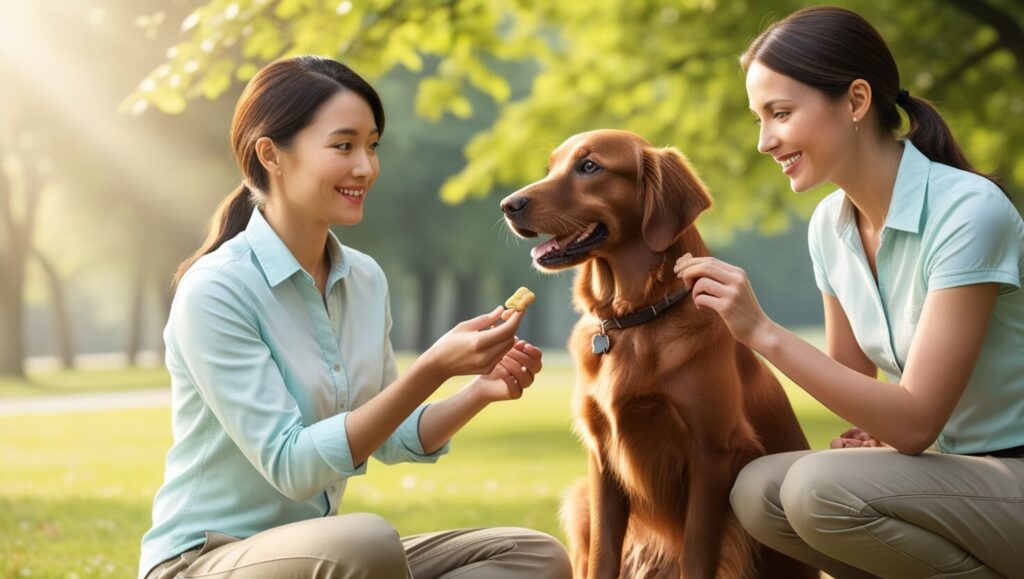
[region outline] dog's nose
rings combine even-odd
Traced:
[[[501,203],[501,207],[506,216],[511,216],[522,211],[531,200],[525,196],[511,196]]]

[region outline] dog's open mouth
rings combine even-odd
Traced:
[[[555,266],[578,261],[607,240],[609,236],[609,230],[603,223],[593,222],[581,230],[572,233],[554,237],[542,244],[535,247],[531,250],[531,256],[540,266]]]

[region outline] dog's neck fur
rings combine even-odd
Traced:
[[[591,259],[582,265],[575,282],[576,307],[582,312],[588,312],[602,319],[622,316],[655,303],[684,287],[684,282],[676,276],[673,269],[676,260],[689,251],[694,257],[709,256],[709,251],[695,227],[690,226],[677,241],[663,252],[654,252],[641,240],[608,256]]]

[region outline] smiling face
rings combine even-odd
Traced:
[[[311,123],[296,134],[289,147],[278,149],[278,157],[282,174],[280,195],[270,195],[270,203],[278,202],[285,205],[288,213],[302,217],[311,222],[344,225],[353,225],[362,221],[365,196],[377,178],[380,169],[377,151],[379,135],[371,108],[362,98],[352,91],[345,90],[337,93],[321,106]]]
[[[639,222],[639,205],[636,198],[638,178],[638,147],[646,144],[624,133],[604,131],[572,136],[554,150],[549,159],[547,176],[509,196],[501,203],[508,224],[519,236],[531,238],[542,234],[551,236],[548,240],[533,248],[531,254],[535,267],[541,270],[554,271],[572,267],[613,248],[628,232],[630,222]],[[620,210],[624,207],[635,208],[625,214]]]
[[[855,136],[851,119],[850,104],[845,99],[831,100],[821,91],[774,71],[755,60],[747,71],[746,84],[750,108],[760,125],[758,150],[773,157],[780,165],[784,174],[789,177],[792,190],[796,192],[806,191],[825,182],[835,182],[841,178],[846,152],[853,150]]]

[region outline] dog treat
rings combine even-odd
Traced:
[[[512,296],[508,298],[504,304],[506,308],[515,310],[521,312],[525,311],[528,306],[533,303],[536,297],[534,293],[525,287],[520,287]]]

